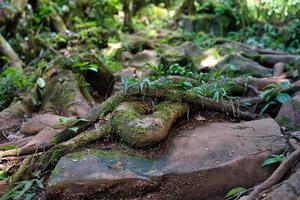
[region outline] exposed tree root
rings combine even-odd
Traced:
[[[277,63],[281,62],[282,63],[296,64],[299,63],[300,59],[300,57],[299,55],[283,54],[261,54],[260,57],[260,63],[261,63],[267,66],[273,66]]]
[[[123,95],[136,96],[143,96],[154,97],[158,98],[165,99],[177,102],[185,102],[198,105],[204,108],[222,112],[231,116],[243,119],[255,119],[259,116],[257,116],[247,112],[241,111],[238,104],[232,101],[233,102],[223,100],[217,101],[207,97],[205,97],[190,91],[186,91],[178,90],[171,89],[165,86],[160,85],[154,86],[149,86],[145,89],[142,90],[137,86],[130,87]]]
[[[251,192],[249,196],[247,196],[247,200],[253,200],[258,198],[260,193],[270,188],[281,180],[286,172],[292,167],[293,167],[296,162],[300,159],[300,149],[297,149],[285,159],[270,177],[261,184],[255,187],[255,189]]]
[[[181,103],[164,102],[157,105],[154,111],[151,115],[147,115],[144,107],[138,102],[126,102],[119,105],[113,112],[112,117],[113,130],[120,136],[122,140],[131,145],[135,147],[143,147],[153,145],[162,140],[166,138],[174,122],[180,117],[187,113],[189,108],[187,104]]]

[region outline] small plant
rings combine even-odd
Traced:
[[[267,89],[261,93],[260,96],[261,98],[265,100],[266,104],[261,111],[261,113],[265,112],[270,105],[273,105],[279,103],[283,104],[290,100],[291,97],[286,93],[282,92],[281,90],[288,87],[289,83],[287,82],[280,82],[282,83],[275,84],[271,84],[265,88]]]
[[[75,64],[72,66],[74,69],[78,69],[79,71],[84,72],[88,70],[94,71],[97,72],[98,70],[98,66],[96,64],[88,62],[82,62]]]
[[[281,163],[285,158],[285,157],[284,153],[277,155],[273,154],[270,156],[271,157],[263,161],[264,162],[260,165],[263,167],[264,167],[277,163]]]
[[[226,194],[225,199],[239,199],[237,198],[241,197],[241,195],[245,194],[248,190],[245,188],[241,187],[237,187],[232,189]]]
[[[2,170],[0,170],[0,181],[5,180],[8,176],[6,172]]]
[[[44,188],[42,182],[42,180],[36,179],[31,179],[33,180],[23,181],[18,183],[1,197],[0,200],[4,200],[19,199],[30,200],[34,198],[35,193],[31,190],[35,188],[38,189],[42,189]]]

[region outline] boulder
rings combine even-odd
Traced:
[[[131,58],[127,64],[127,66],[133,67],[135,68],[139,68],[145,65],[146,63],[147,62],[155,66],[158,66],[159,62],[159,60],[157,56],[157,54],[155,50],[143,50],[143,51],[136,54]]]
[[[249,74],[256,77],[262,77],[271,76],[272,72],[272,70],[267,68],[252,60],[248,58],[242,56],[238,54],[231,54],[233,55],[225,56],[224,59],[217,63],[216,68],[218,70],[231,70],[240,74]]]
[[[300,95],[298,92],[298,94],[289,100],[289,101],[282,105],[280,110],[276,118],[276,120],[280,125],[293,129],[300,130]]]
[[[231,188],[238,187],[252,187],[256,184],[265,180],[272,173],[273,168],[268,167],[262,168],[261,163],[271,154],[283,149],[285,145],[278,124],[272,119],[261,120],[239,123],[211,123],[196,127],[189,130],[180,131],[177,136],[171,139],[170,144],[166,145],[169,149],[161,157],[149,158],[132,152],[112,151],[87,150],[82,152],[69,154],[60,159],[50,176],[46,191],[48,199],[165,199],[222,199]]]
[[[38,133],[43,129],[46,127],[50,127],[54,125],[59,123],[60,118],[62,118],[62,116],[55,115],[51,114],[37,114],[30,119],[21,126],[20,133],[28,136],[37,134]]]
[[[182,66],[184,66],[190,64],[194,65],[196,68],[196,66],[198,62],[198,58],[201,53],[201,51],[200,47],[195,44],[191,42],[185,42],[180,45],[176,47],[167,45],[162,45],[161,50],[162,50],[161,59],[162,64],[168,66],[176,63]]]

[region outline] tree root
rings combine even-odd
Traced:
[[[149,146],[153,145],[166,138],[173,124],[178,118],[183,116],[184,114],[188,112],[189,108],[187,104],[183,103],[162,102],[156,106],[154,112],[150,115],[145,115],[147,111],[145,109],[141,103],[137,102],[126,102],[119,105],[114,111],[112,115],[112,121],[114,132],[121,137],[121,139],[132,146],[141,148],[142,147]]]
[[[94,130],[83,132],[70,140],[66,142],[61,143],[52,147],[46,152],[39,156],[37,156],[37,160],[32,160],[35,158],[32,156],[26,158],[22,163],[18,170],[13,176],[12,180],[11,185],[17,182],[26,176],[26,174],[30,174],[33,171],[39,171],[43,173],[50,169],[51,169],[55,166],[59,159],[63,156],[87,145],[97,141],[107,136],[111,133],[111,126],[109,123],[101,126]]]
[[[154,97],[173,101],[178,102],[185,102],[198,105],[204,108],[210,109],[212,110],[219,111],[232,116],[238,118],[250,120],[255,119],[259,116],[247,112],[241,111],[238,104],[233,102],[223,100],[217,101],[207,97],[202,96],[191,91],[173,90],[165,86],[159,85],[149,86],[145,89],[141,90],[138,85],[134,85],[127,90],[126,93],[122,92],[124,96],[143,96]]]
[[[286,172],[292,167],[293,167],[296,162],[300,159],[300,149],[297,149],[285,159],[270,177],[261,184],[255,187],[255,188],[246,199],[249,200],[253,200],[258,198],[258,197],[261,192],[270,188],[281,180]]]
[[[260,57],[260,63],[261,63],[268,66],[273,66],[277,63],[281,62],[282,63],[296,64],[299,63],[300,59],[300,57],[299,55],[283,54],[275,55],[277,54],[261,54]]]
[[[22,163],[20,167],[18,168],[17,172],[14,173],[10,181],[10,185],[12,186],[13,185],[21,180],[24,174],[27,170],[32,160],[33,156],[32,156],[25,158]]]

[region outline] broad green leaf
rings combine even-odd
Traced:
[[[95,64],[89,64],[89,66],[88,70],[95,71],[93,72],[98,72],[98,66]]]
[[[188,88],[188,89],[193,87],[192,83],[187,81],[186,81],[183,83],[184,87]]]
[[[285,93],[280,93],[276,96],[276,100],[282,104],[286,103],[287,102],[291,99],[290,95],[289,95]]]
[[[289,82],[287,81],[282,81],[284,82],[280,82],[279,85],[282,89],[288,88],[289,86]]]
[[[271,155],[271,157],[263,161],[264,162],[260,165],[263,167],[277,163],[278,163],[282,162],[285,158],[284,154],[279,154],[281,155]]]
[[[64,124],[71,120],[71,118],[65,117],[61,117],[63,118],[59,118],[59,122],[63,124]]]
[[[39,87],[40,88],[44,88],[46,84],[44,79],[40,77],[37,79],[37,83]]]
[[[67,129],[71,131],[73,131],[71,132],[77,133],[77,132],[79,129],[79,127],[71,127]]]
[[[237,187],[232,189],[227,193],[225,198],[232,197],[240,193],[247,191],[247,189],[242,187]]]

